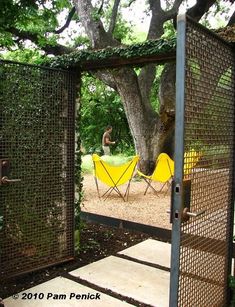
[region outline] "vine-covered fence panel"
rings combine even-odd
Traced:
[[[71,72],[10,62],[0,61],[0,176],[0,278],[5,278],[71,259],[74,255],[74,241],[73,237],[74,223],[74,151],[75,77]]]

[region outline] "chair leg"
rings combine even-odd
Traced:
[[[145,196],[147,192],[147,191],[151,184],[151,180],[149,180],[149,181],[144,178],[145,182],[146,180],[147,185],[146,189],[144,193]]]
[[[94,177],[97,190],[98,196],[100,199],[100,196],[98,184],[96,177]]]
[[[113,189],[111,186],[101,197],[104,197],[107,193],[109,195],[111,193]]]
[[[125,199],[117,187],[118,186],[113,186],[115,187],[110,187],[102,196],[102,197],[106,195],[107,194],[106,198],[104,199],[105,201],[112,192],[113,191],[115,191],[125,202]]]
[[[124,195],[124,197],[126,197],[127,202],[128,200],[129,193],[130,187],[130,181],[129,181],[126,191]]]
[[[125,201],[125,196],[123,196],[119,189],[115,186],[114,188],[113,186],[113,190]]]
[[[147,180],[144,178],[145,182],[146,181],[147,185],[146,189],[144,193],[145,196],[147,192],[147,191],[149,188],[150,187],[155,193],[159,198],[158,191],[151,185],[152,181],[153,180]]]
[[[159,191],[160,193],[162,191],[166,184],[168,184],[168,181],[164,183]]]
[[[150,183],[150,188],[154,191],[157,196],[159,197],[158,193],[159,195],[159,193]]]

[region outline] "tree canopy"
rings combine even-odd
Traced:
[[[82,18],[80,18],[77,7],[77,1],[61,0],[1,0],[0,25],[0,49],[15,50],[25,48],[30,45],[24,42],[31,42],[33,47],[43,51],[47,54],[61,55],[72,52],[81,46],[89,47],[91,43],[94,48],[97,43],[90,41],[81,29]],[[122,16],[122,7],[133,7],[136,0],[124,1],[117,0],[113,1],[97,0],[92,7],[92,18],[95,24],[100,25],[99,32],[106,37],[111,37],[111,33],[113,39],[109,38],[112,46],[125,42],[126,38],[130,38],[133,31],[132,27],[125,22]],[[165,11],[161,4],[160,0],[156,1],[150,1],[146,7],[147,14],[152,14],[152,18],[146,39],[158,38],[164,33],[163,24],[168,20],[174,20],[181,4],[186,2],[182,0],[168,1],[164,1],[166,6]],[[229,14],[229,2],[234,4],[234,0],[221,1],[211,0],[197,0],[195,5],[189,8],[187,13],[197,21],[214,6],[214,14],[224,13],[229,26],[234,23],[234,12]],[[107,47],[106,41],[103,47],[100,41],[98,48]],[[65,31],[68,39],[62,40]],[[83,1],[89,4],[91,1]]]
[[[139,13],[140,9],[136,5],[141,3],[141,10],[145,12],[145,17],[149,15],[149,25],[146,31],[146,35],[142,37],[142,41],[170,38],[174,35],[175,20],[180,7],[184,3],[188,15],[196,21],[200,21],[208,26],[211,13],[216,19],[220,15],[218,26],[229,24],[230,28],[234,22],[234,12],[232,12],[234,0],[196,0],[194,5],[190,6],[186,0],[170,0],[166,1],[154,0],[148,0],[145,4],[136,0],[82,0],[2,0],[0,18],[0,49],[12,51],[30,49],[35,49],[30,53],[37,59],[44,55],[54,56],[70,54],[76,54],[76,50],[98,50],[109,47],[121,49],[125,46],[139,41],[133,25],[125,15],[125,10],[129,9],[129,15]],[[136,150],[141,157],[142,169],[148,172],[156,157],[163,150],[172,155],[172,145],[174,130],[174,89],[175,71],[174,64],[165,66],[164,70],[157,65],[149,64],[138,71],[132,68],[123,67],[117,70],[109,70],[96,72],[95,76],[102,81],[119,95],[123,105]],[[152,102],[154,82],[160,70],[162,73],[159,87],[154,90],[159,93],[159,110],[154,109]],[[26,59],[31,57],[28,50],[28,55]]]

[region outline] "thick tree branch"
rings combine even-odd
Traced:
[[[150,25],[147,37],[147,39],[153,39],[160,38],[164,31],[163,32],[164,16],[164,11],[162,10],[160,0],[151,0],[149,1],[150,5],[150,8],[152,12],[152,16],[151,18]]]
[[[132,3],[136,1],[137,0],[130,0],[128,4],[128,7],[130,7]]]
[[[97,15],[95,8],[92,5],[91,0],[82,1],[78,0],[73,0],[73,2],[76,8],[76,10],[88,36],[91,42],[93,48],[97,49],[109,47],[107,46],[118,46],[121,44],[116,40],[114,39],[110,33],[106,32],[105,33],[104,27],[100,19]]]
[[[141,71],[141,72],[138,77],[138,81],[140,90],[142,96],[143,104],[145,104],[145,107],[150,117],[151,115],[152,119],[154,117],[158,117],[151,104],[149,103],[154,79],[155,79],[156,73],[156,65],[154,64],[150,64],[145,66],[144,66]]]
[[[120,2],[120,0],[115,0],[114,3],[112,11],[112,14],[110,22],[108,31],[109,33],[113,33],[115,26],[117,17],[118,9]]]
[[[55,34],[59,34],[61,33],[69,26],[72,19],[76,11],[75,7],[73,7],[69,13],[68,17],[64,25],[59,29],[54,31]]]
[[[5,29],[5,30],[11,33],[15,36],[18,41],[21,40],[29,40],[34,43],[34,44],[39,45],[39,36],[36,34],[25,31],[18,30],[17,28],[12,27]],[[59,44],[54,46],[48,44],[42,47],[39,47],[48,54],[58,55],[62,55],[66,53],[69,53],[75,50],[71,48],[69,48]]]
[[[105,0],[102,0],[102,2],[98,11],[98,15],[100,15],[103,9],[104,1]]]
[[[210,7],[216,3],[216,0],[197,0],[197,3],[191,8],[187,10],[187,14],[194,19],[194,20],[199,21],[204,14],[208,11]]]
[[[162,13],[163,11],[161,5],[161,1],[159,0],[149,0],[150,8],[152,10],[159,11],[159,13]]]
[[[234,24],[235,22],[235,10],[230,18],[228,23],[227,26],[230,26]]]
[[[93,75],[110,87],[116,91],[117,91],[116,83],[115,82],[113,76],[109,71],[103,70],[99,70],[95,72],[92,72],[92,76]]]
[[[150,0],[150,8],[152,12],[152,16],[148,35],[147,39],[152,39],[159,38],[164,33],[163,26],[165,21],[172,18],[173,13],[176,16],[178,9],[183,0],[175,0],[175,1],[171,10],[165,12],[162,9],[160,0]],[[138,79],[141,92],[143,99],[143,101],[149,104],[149,108],[149,112],[153,112],[149,103],[149,100],[152,86],[155,76],[156,69],[155,65],[148,65],[142,69]]]
[[[175,1],[172,8],[169,10],[165,12],[165,19],[168,20],[176,17],[176,16],[178,12],[178,10],[183,1],[184,0],[175,0]]]
[[[171,10],[166,12],[162,10],[160,0],[150,0],[150,8],[152,12],[152,16],[148,35],[147,39],[152,39],[159,38],[164,32],[163,27],[165,20],[171,19],[171,15],[175,14],[176,16],[179,6],[183,0],[176,0]],[[158,116],[154,111],[150,103],[149,104],[150,99],[150,95],[153,82],[155,78],[156,69],[156,65],[148,65],[142,69],[140,74],[138,78],[140,90],[142,95],[143,101],[146,105],[148,112],[158,118]]]

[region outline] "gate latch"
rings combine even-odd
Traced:
[[[174,216],[173,215],[173,201],[174,193],[177,194],[181,193],[182,195],[182,202],[181,217],[181,221],[182,223],[187,222],[190,218],[191,217],[197,217],[204,214],[207,210],[203,210],[196,212],[192,212],[190,211],[191,197],[191,181],[192,180],[188,179],[187,180],[183,180],[182,188],[180,184],[175,184],[174,181],[172,185],[171,202],[171,209],[166,211],[168,212],[166,213],[170,213],[170,223],[173,223],[173,219],[178,219],[179,212],[176,209]]]
[[[22,180],[20,179],[9,179],[8,176],[10,172],[10,164],[9,159],[0,159],[0,185],[5,184],[17,182],[19,182]]]

